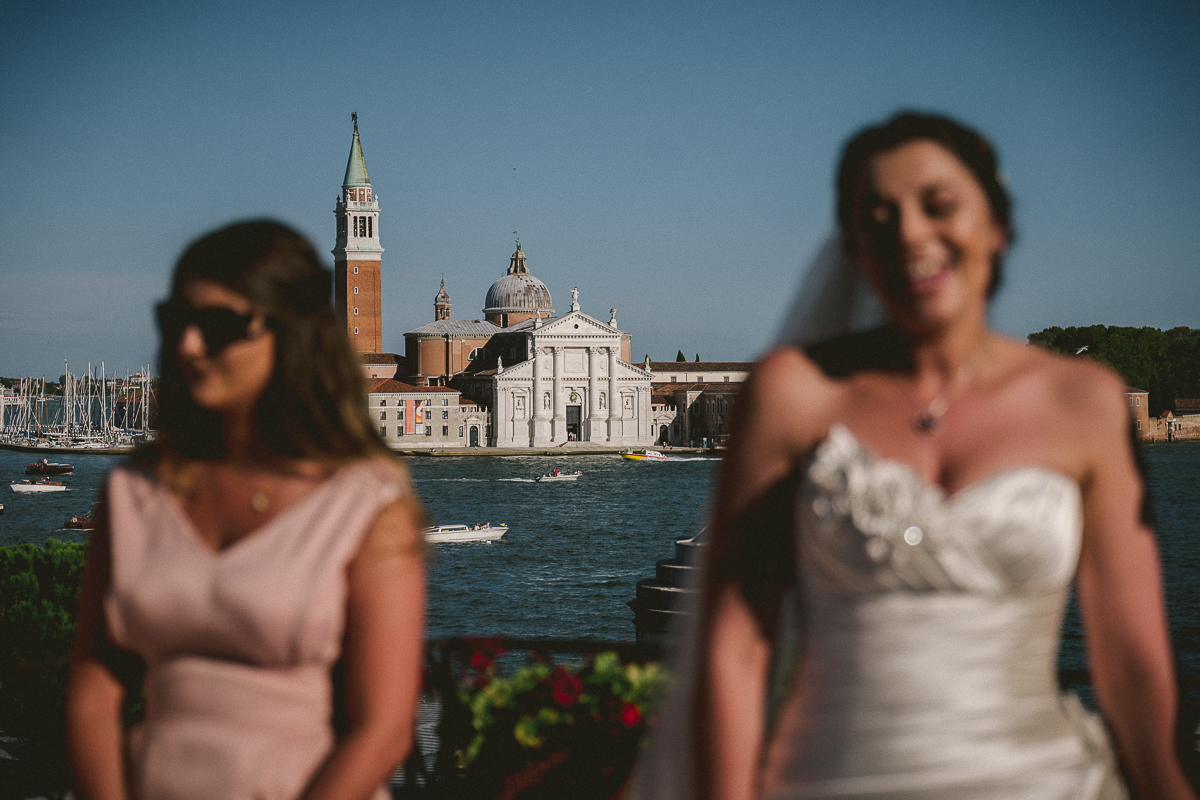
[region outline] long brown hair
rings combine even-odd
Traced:
[[[331,304],[332,272],[321,264],[312,245],[298,232],[274,221],[258,220],[232,224],[197,239],[184,251],[175,268],[168,302],[182,302],[184,289],[193,280],[215,281],[242,295],[267,317],[267,325],[274,331],[276,344],[273,375],[254,412],[256,448],[266,456],[340,461],[375,455],[391,455],[369,420],[363,374],[342,327],[337,322]],[[161,454],[187,458],[213,459],[225,456],[219,416],[194,404],[176,356],[176,341],[167,341],[164,334],[159,356],[160,382],[156,420]]]

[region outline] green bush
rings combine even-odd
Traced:
[[[16,796],[60,796],[71,787],[65,747],[64,700],[69,652],[84,560],[85,545],[51,539],[44,547],[28,544],[0,548],[0,730],[16,740],[5,743],[4,749],[16,758],[0,760],[0,782]]]

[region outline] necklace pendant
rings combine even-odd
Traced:
[[[255,512],[262,513],[268,508],[269,503],[269,499],[266,493],[260,490],[254,493],[250,500],[250,506]]]
[[[916,432],[920,434],[931,434],[936,432],[940,423],[940,417],[927,410],[916,413],[913,419],[913,427]]]

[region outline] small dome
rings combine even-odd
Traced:
[[[486,294],[484,311],[485,315],[527,312],[531,313],[540,312],[545,315],[553,315],[551,295],[545,284],[528,272],[525,254],[519,249],[512,255],[508,272],[494,283]]]

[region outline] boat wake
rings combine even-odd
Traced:
[[[535,479],[529,478],[513,477],[508,478],[499,478],[495,480],[502,482],[525,482],[532,483],[536,482]]]

